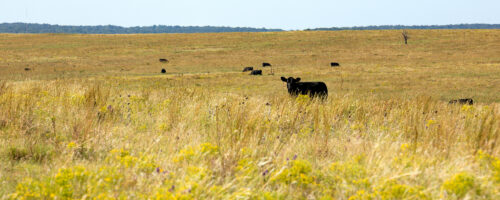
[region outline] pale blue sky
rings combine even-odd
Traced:
[[[346,1],[334,0],[279,0],[179,0],[173,1],[163,0],[0,0],[0,23],[7,22],[20,22],[43,23],[66,25],[103,25],[138,26],[161,25],[197,25],[259,27],[289,29],[303,29],[308,28],[377,25],[436,25],[466,23],[500,23],[500,0],[364,0],[350,0]]]

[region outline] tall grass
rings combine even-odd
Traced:
[[[215,92],[210,87],[177,86],[145,91],[116,89],[112,80],[103,80],[98,82],[63,84],[57,81],[43,85],[33,84],[7,85],[0,96],[3,125],[2,130],[2,161],[8,165],[0,172],[5,183],[2,192],[6,198],[13,192],[20,196],[45,192],[81,199],[86,191],[94,191],[91,195],[108,194],[112,197],[151,198],[155,195],[187,196],[194,198],[274,197],[278,198],[319,198],[325,196],[344,198],[366,195],[381,198],[392,195],[396,198],[435,198],[468,195],[473,198],[493,198],[497,194],[499,182],[495,182],[495,169],[482,170],[482,161],[477,155],[498,155],[497,141],[499,136],[500,110],[497,104],[473,106],[451,105],[425,96],[409,99],[380,100],[355,98],[351,95],[340,96],[332,95],[325,102],[303,96],[295,99],[283,94],[270,97],[248,96]],[[460,173],[466,173],[475,181],[471,189],[459,194],[451,194],[446,188],[455,186],[440,186],[447,180]],[[113,179],[119,187],[88,189],[95,183],[106,179],[97,175],[102,167],[116,167],[117,174],[130,173],[124,177]],[[74,183],[76,175],[68,175],[69,186],[54,183],[62,169],[75,170],[73,166],[82,166],[84,182]],[[106,161],[113,157],[113,149],[129,152],[119,156],[118,161]],[[19,170],[25,165],[33,166],[37,171]],[[64,194],[57,192],[68,186],[73,193]],[[168,190],[172,187],[183,187],[188,191]],[[150,163],[148,170],[142,169],[143,162]]]
[[[35,50],[2,42],[1,50],[14,52],[1,57],[0,63],[16,66],[3,68],[0,87],[0,198],[5,199],[178,199],[474,199],[498,199],[500,192],[500,151],[498,147],[500,120],[499,93],[491,86],[499,77],[494,48],[481,39],[498,44],[491,31],[464,31],[472,35],[467,49],[445,48],[455,33],[450,31],[418,31],[427,38],[416,34],[407,48],[394,40],[384,38],[393,33],[389,31],[268,33],[264,34],[137,35],[123,36],[43,35],[4,35],[0,36],[36,46]],[[324,80],[329,88],[329,98],[325,101],[302,96],[291,98],[279,76],[301,76],[303,80]],[[117,66],[130,66],[148,60],[141,59],[125,62],[136,55],[146,54],[155,62],[160,52],[156,48],[182,52],[173,57],[180,63],[170,68],[177,74],[157,75],[151,67],[117,73],[111,71]],[[51,70],[62,63],[42,64],[61,57],[32,59],[37,66],[33,72],[16,71],[30,53],[89,57],[80,61],[81,76],[74,72]],[[279,66],[275,76],[254,77],[235,72],[239,61],[263,58],[288,66]],[[461,53],[465,51],[472,52],[462,61],[483,67],[489,74],[479,72],[475,65],[456,65],[452,58],[441,58],[437,55]],[[342,66],[338,70],[321,66],[330,54],[325,52],[337,52]],[[474,105],[449,105],[447,99],[471,95],[479,102]],[[172,46],[146,48],[152,41],[176,44]],[[300,52],[307,56],[300,59],[285,58]],[[65,45],[49,45],[48,39],[56,39]],[[375,54],[388,56],[383,62]],[[98,61],[110,64],[98,68]],[[382,49],[367,48],[371,43]],[[216,55],[229,58],[215,60]],[[327,47],[335,44],[338,49]]]

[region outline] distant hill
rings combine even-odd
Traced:
[[[384,25],[376,26],[344,27],[321,28],[310,29],[306,29],[306,31],[315,31],[338,30],[380,30],[403,29],[500,29],[500,24],[456,24],[454,25],[415,25],[411,26],[399,25]]]
[[[231,32],[274,32],[285,31],[281,29],[254,28],[246,27],[233,27],[211,26],[167,26],[163,25],[147,26],[125,27],[111,25],[91,26],[77,26],[55,25],[47,24],[25,23],[0,23],[0,33],[67,33],[90,34],[124,34],[147,33],[208,33]],[[395,25],[368,26],[356,27],[337,27],[325,28],[305,29],[305,31],[318,31],[353,30],[377,30],[400,29],[500,29],[500,24],[459,24],[455,25],[417,25],[413,26]]]
[[[284,31],[280,29],[253,28],[243,27],[230,27],[208,26],[166,26],[162,25],[148,26],[124,27],[111,25],[99,26],[73,26],[59,25],[24,23],[2,23],[0,26],[0,33],[67,33],[90,34],[123,34],[146,33],[208,33],[231,32],[269,32]]]

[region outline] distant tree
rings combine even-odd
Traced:
[[[406,45],[407,43],[408,38],[409,40],[409,36],[406,30],[403,30],[402,35],[405,42]]]

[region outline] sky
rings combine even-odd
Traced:
[[[207,25],[216,26],[281,28],[287,30],[326,27],[343,27],[377,25],[439,25],[469,23],[481,23],[500,24],[500,0],[341,0],[213,0],[71,0],[0,0],[0,23],[22,22],[67,25],[115,25],[128,27],[133,26],[168,25],[193,26],[203,26]]]

